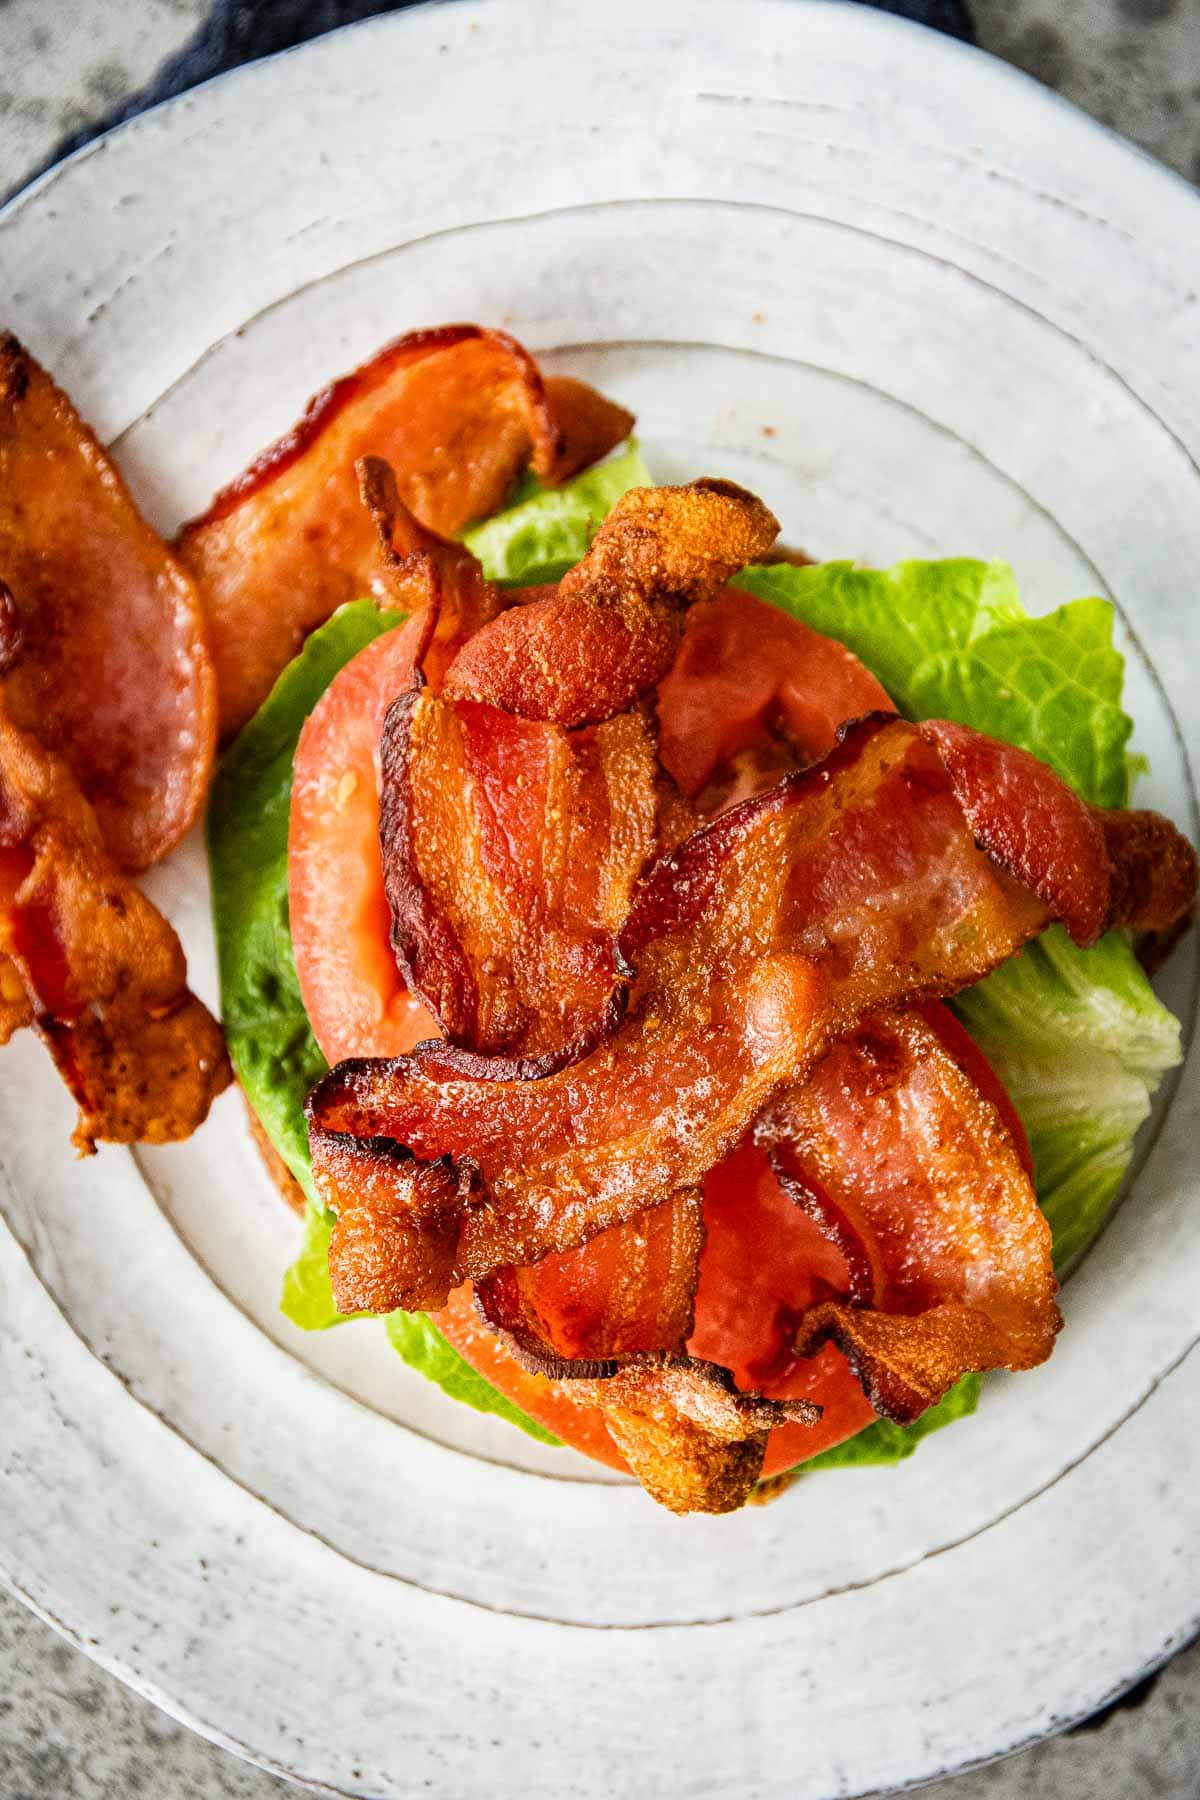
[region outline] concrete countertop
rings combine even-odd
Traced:
[[[0,1594],[0,1800],[265,1800],[297,1790],[191,1735],[99,1669],[6,1595]],[[1189,177],[1200,183],[1200,0],[972,0],[981,43],[1055,88]],[[0,194],[9,192],[50,155],[61,137],[100,117],[147,81],[162,60],[182,44],[208,10],[208,0],[15,0],[0,0]],[[1136,1695],[1098,1725],[1058,1738],[989,1768],[937,1785],[948,1800],[1196,1800],[1200,1793],[1200,1648],[1199,1643],[1177,1658],[1143,1697]]]

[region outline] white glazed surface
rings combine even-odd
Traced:
[[[1007,554],[1035,608],[1090,590],[1121,598],[1140,745],[1155,763],[1145,795],[1194,829],[1194,572],[1200,550],[1196,197],[998,64],[863,9],[757,1],[660,6],[466,0],[361,27],[192,95],[85,153],[0,216],[0,308],[111,438],[148,512],[169,529],[296,414],[308,391],[398,330],[459,315],[503,322],[551,361],[591,375],[638,410],[650,464],[665,475],[729,473],[764,492],[792,538],[820,555]],[[1196,1415],[1195,1065],[1185,1071],[1132,1196],[1066,1293],[1067,1332],[1044,1371],[990,1385],[983,1410],[897,1470],[825,1476],[734,1520],[673,1521],[592,1466],[454,1407],[399,1364],[374,1327],[303,1338],[274,1309],[295,1232],[261,1175],[231,1096],[190,1146],[74,1165],[65,1142],[69,1107],[29,1041],[9,1047],[0,1099],[0,1567],[11,1584],[171,1711],[272,1766],[350,1794],[637,1792],[652,1767],[673,1793],[831,1796],[919,1779],[1005,1749],[1090,1709],[1186,1637],[1199,1609],[1183,1572],[1200,1547]],[[203,857],[192,843],[152,884],[183,931],[198,987],[214,997]],[[1168,997],[1191,1019],[1192,956],[1172,969]]]

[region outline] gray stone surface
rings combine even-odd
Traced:
[[[266,1800],[296,1790],[196,1738],[92,1664],[6,1595],[0,1592],[0,1800]],[[973,0],[982,44],[1063,93],[1191,178],[1200,182],[1200,0]],[[0,194],[10,190],[51,154],[57,142],[144,83],[207,11],[207,0],[0,0]],[[1200,1643],[1176,1659],[1138,1706],[1117,1711],[1098,1729],[1071,1734],[936,1787],[947,1800],[1193,1800],[1200,1798]]]

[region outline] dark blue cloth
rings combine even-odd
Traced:
[[[335,28],[408,6],[417,0],[215,0],[208,17],[185,47],[165,63],[152,82],[109,116],[71,136],[58,146],[46,167],[119,122],[232,68],[292,47]],[[966,0],[858,0],[883,10],[921,23],[965,41],[975,42],[974,29]]]

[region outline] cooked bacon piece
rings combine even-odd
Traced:
[[[0,1045],[7,1043],[16,1031],[32,1024],[34,1013],[17,966],[10,957],[0,954]],[[32,855],[27,849],[18,846],[13,848],[0,847],[0,918],[7,917],[32,866]]]
[[[209,780],[215,743],[216,693],[198,596],[188,573],[140,516],[116,468],[71,403],[14,337],[0,333],[0,587],[6,588],[0,656],[5,704],[11,720],[63,756],[96,811],[108,850],[118,865],[133,871],[148,867],[178,842],[198,815]]]
[[[596,1237],[580,1249],[547,1257],[533,1266],[502,1268],[476,1284],[475,1299],[483,1318],[506,1339],[525,1368],[554,1380],[608,1377],[633,1355],[662,1351],[681,1353],[691,1333],[700,1254],[704,1240],[701,1192],[688,1189]]]
[[[636,966],[629,1017],[600,1050],[537,1083],[472,1080],[473,1060],[439,1044],[397,1060],[343,1063],[319,1084],[309,1102],[311,1122],[330,1131],[395,1138],[427,1161],[446,1154],[478,1166],[485,1196],[462,1214],[456,1273],[463,1280],[571,1248],[699,1181],[740,1136],[780,1084],[800,1078],[823,1046],[877,1007],[958,989],[979,979],[1050,921],[1051,910],[977,849],[937,751],[916,726],[873,719],[851,730],[832,756],[694,834],[645,881],[619,943],[620,956]],[[408,1305],[398,1283],[391,1303]]]
[[[449,671],[444,692],[451,697],[478,700],[521,716],[571,726],[598,722],[627,709],[665,675],[675,657],[686,608],[717,593],[732,573],[766,552],[779,526],[762,502],[729,482],[699,481],[685,487],[631,489],[610,512],[584,559],[544,596],[503,613],[468,643]]]
[[[419,523],[403,502],[392,467],[382,457],[362,457],[357,466],[360,497],[375,529],[380,588],[396,608],[419,617],[424,623],[413,631],[414,667],[434,693],[440,692],[446,672],[465,643],[500,611],[506,600],[500,589],[485,578],[480,562],[464,545],[442,539]]]
[[[635,424],[634,415],[610,400],[588,384],[572,377],[552,376],[545,379],[546,401],[559,436],[560,448],[552,467],[542,479],[552,486],[561,484],[599,460],[629,436]]]
[[[727,1513],[744,1506],[759,1477],[770,1430],[789,1421],[812,1424],[820,1411],[806,1400],[772,1401],[739,1392],[726,1369],[691,1358],[661,1357],[637,1359],[603,1382],[580,1381],[570,1390],[582,1405],[602,1404],[607,1429],[642,1486],[653,1499],[675,1513]]]
[[[677,658],[658,688],[659,756],[685,795],[697,796],[738,759],[751,754],[759,765],[774,746],[778,749],[776,775],[827,755],[839,724],[871,712],[894,710],[886,693],[851,650],[739,588],[725,588],[714,600],[689,610]]]
[[[831,1027],[851,1027],[862,1013],[904,997],[950,993],[979,978],[1043,927],[1054,911],[977,849],[945,767],[922,728],[876,716],[848,727],[836,749],[819,766],[787,777],[763,795],[725,813],[658,864],[643,886],[620,940],[620,954],[638,968],[633,1004],[646,991],[680,996],[738,957],[784,950],[813,959],[833,980]]]
[[[327,1174],[326,1134],[389,1138],[409,1147],[423,1165],[446,1155],[481,1172],[481,1195],[462,1207],[453,1284],[576,1246],[698,1182],[782,1082],[810,1058],[809,1042],[820,1029],[824,985],[808,963],[792,955],[767,956],[710,986],[702,1002],[677,1011],[666,996],[659,1011],[622,1027],[608,1044],[577,1064],[539,1081],[436,1080],[424,1072],[426,1055],[441,1067],[454,1053],[438,1043],[391,1062],[365,1060],[342,1063],[313,1091],[308,1109],[315,1179],[332,1205],[347,1205],[348,1189]],[[395,1255],[387,1308],[440,1303],[414,1300],[406,1284],[407,1258]],[[338,1305],[362,1305],[348,1287]],[[433,1181],[417,1168],[417,1186]]]
[[[372,528],[359,503],[353,464],[364,453],[376,453],[392,463],[406,508],[426,527],[445,538],[502,505],[516,476],[527,460],[541,479],[553,485],[617,442],[628,430],[628,414],[599,400],[588,408],[575,390],[557,390],[577,442],[571,443],[532,358],[507,333],[454,324],[401,337],[364,365],[315,396],[296,428],[261,456],[180,534],[178,550],[196,578],[207,613],[219,686],[221,736],[228,737],[254,712],[307,635],[342,603],[381,589]]]
[[[1102,833],[1112,870],[1112,894],[1109,923],[1170,938],[1194,914],[1197,888],[1197,858],[1195,850],[1170,821],[1157,813],[1141,810],[1126,811],[1094,809],[1093,816]]]
[[[0,1045],[6,1044],[17,1031],[33,1023],[33,1010],[21,982],[20,973],[15,963],[6,956],[0,958]]]
[[[999,863],[1047,902],[1078,944],[1093,944],[1106,927],[1110,904],[1108,859],[1103,836],[1092,814],[1051,770],[1030,753],[952,722],[934,720],[921,724],[922,735],[936,746],[976,840]]]
[[[471,1196],[472,1180],[468,1167],[456,1168],[448,1156],[424,1164],[394,1140],[365,1140],[331,1132],[314,1132],[311,1137],[314,1168],[319,1162],[323,1195],[339,1214],[329,1248],[329,1268],[336,1306],[342,1312],[395,1310],[388,1293],[400,1286],[409,1297],[407,1311],[444,1305],[451,1288],[461,1212]]]
[[[760,1474],[770,1430],[787,1423],[812,1426],[822,1410],[804,1397],[775,1403],[738,1390],[728,1369],[683,1353],[691,1331],[703,1236],[701,1193],[684,1192],[632,1220],[600,1234],[578,1250],[545,1259],[532,1267],[501,1269],[476,1285],[475,1298],[481,1315],[511,1348],[524,1368],[560,1383],[560,1392],[586,1407],[599,1407],[613,1442],[651,1496],[677,1512],[725,1512],[743,1505]]]
[[[0,849],[6,874],[0,885],[0,941],[13,967],[18,971],[40,1033],[80,1108],[74,1140],[82,1154],[93,1151],[96,1140],[163,1142],[191,1135],[231,1077],[219,1026],[186,986],[185,960],[175,933],[153,906],[111,862],[95,814],[63,761],[14,724],[0,706]]]
[[[941,1397],[967,1370],[1030,1368],[1049,1356],[1059,1325],[1050,1228],[1039,1208],[1029,1174],[997,1108],[983,1095],[935,1029],[914,1009],[882,1011],[832,1047],[802,1082],[777,1098],[755,1127],[786,1192],[842,1250],[850,1273],[848,1294],[812,1306],[798,1322],[795,1353],[804,1358],[831,1340],[848,1356],[877,1412],[908,1423]]]
[[[509,1055],[511,1078],[541,1074],[578,1054],[617,1021],[624,999],[615,956],[616,936],[628,913],[635,884],[656,846],[656,757],[650,729],[641,714],[626,713],[584,732],[518,719],[489,706],[434,698],[428,691],[404,696],[391,707],[382,738],[381,837],[394,947],[410,987],[421,995],[451,1041],[487,1057]]]

